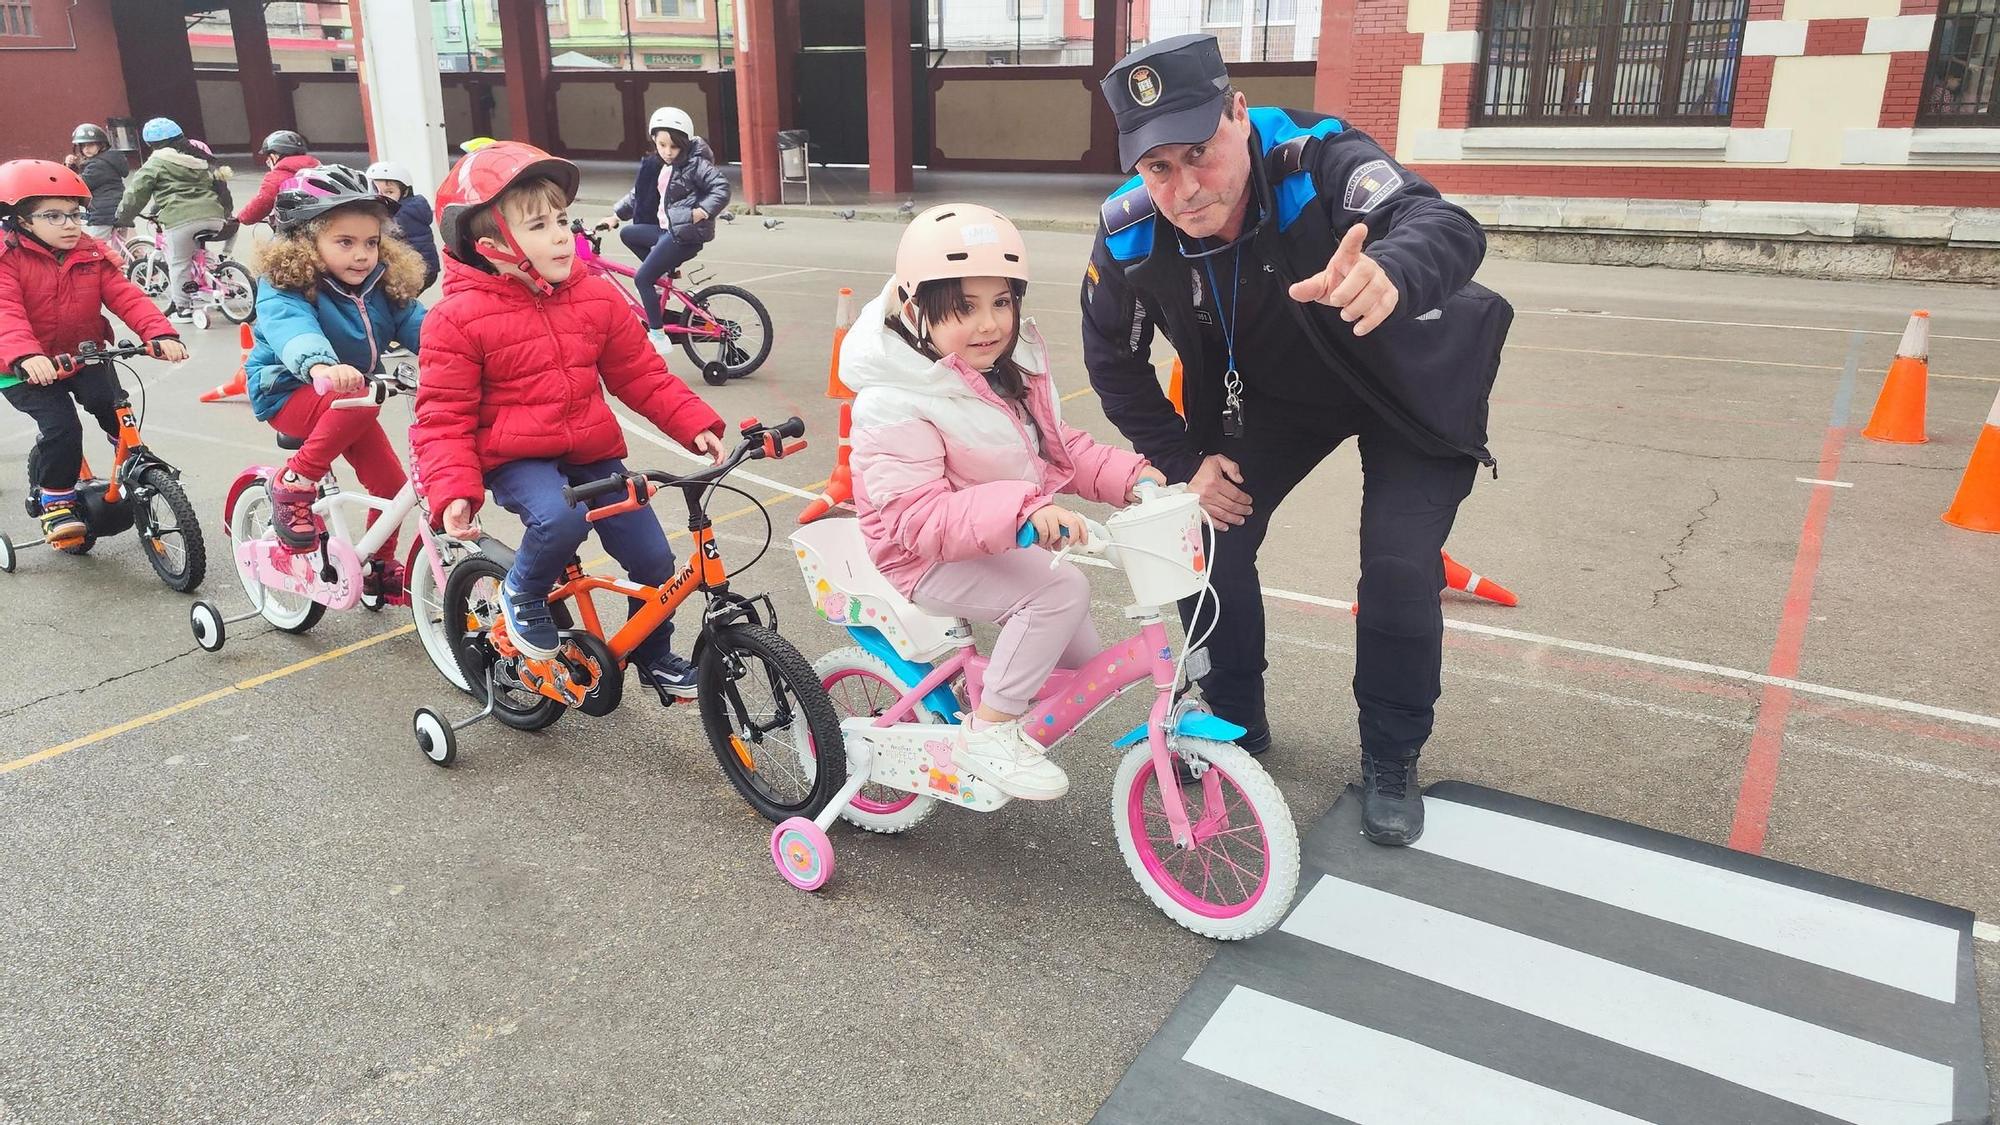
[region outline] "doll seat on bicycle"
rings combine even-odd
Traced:
[[[856,519],[838,519],[811,523],[790,536],[816,611],[831,624],[878,630],[902,658],[918,664],[932,661],[959,647],[967,634],[964,620],[930,614],[905,598],[874,567]]]

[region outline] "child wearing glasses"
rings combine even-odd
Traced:
[[[103,313],[106,307],[151,344],[155,357],[178,363],[187,355],[173,327],[83,227],[91,190],[75,172],[53,161],[18,160],[0,164],[0,396],[36,422],[38,438],[28,458],[31,483],[40,490],[44,536],[53,547],[67,547],[84,540],[87,530],[79,512],[76,489],[83,456],[83,432],[75,408],[80,405],[89,411],[106,434],[117,439],[119,385],[109,364],[90,364],[65,377],[54,357],[76,353],[84,342],[109,343],[112,331]]]

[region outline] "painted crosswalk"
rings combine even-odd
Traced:
[[[1347,795],[1306,838],[1303,891],[1281,928],[1255,941],[1221,949],[1100,1110],[1103,1124],[1208,1120],[1413,1125],[1436,1122],[1703,1125],[1926,1125],[1987,1120],[1988,1096],[1972,966],[1972,918],[1967,912],[1473,786],[1444,783],[1429,791],[1426,836],[1411,850],[1377,849],[1360,837],[1357,799]]]

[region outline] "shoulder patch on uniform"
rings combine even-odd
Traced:
[[[1343,195],[1343,206],[1346,210],[1365,214],[1372,210],[1404,184],[1403,178],[1388,161],[1378,159],[1365,164],[1354,171],[1347,182]]]
[[[1112,195],[1101,208],[1101,217],[1107,234],[1115,235],[1155,215],[1155,208],[1151,198],[1135,177],[1132,182]]]

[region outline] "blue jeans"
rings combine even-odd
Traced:
[[[658,329],[663,324],[662,298],[657,284],[661,278],[676,270],[700,252],[701,244],[681,241],[658,225],[634,223],[621,227],[620,236],[626,247],[642,259],[634,280],[647,316],[649,328]]]
[[[622,461],[614,459],[586,464],[571,464],[548,460],[519,460],[498,466],[486,473],[486,483],[497,503],[521,519],[525,529],[507,582],[520,593],[545,594],[552,590],[592,528],[583,508],[564,505],[561,489],[567,484],[583,484],[624,470]],[[605,548],[633,581],[652,586],[665,585],[673,576],[676,562],[659,520],[648,506],[600,520],[594,525]],[[629,660],[644,666],[670,653],[671,625],[658,629],[635,648]],[[623,492],[596,498],[592,508],[616,503],[624,498]],[[628,618],[645,604],[638,599],[628,599]]]

